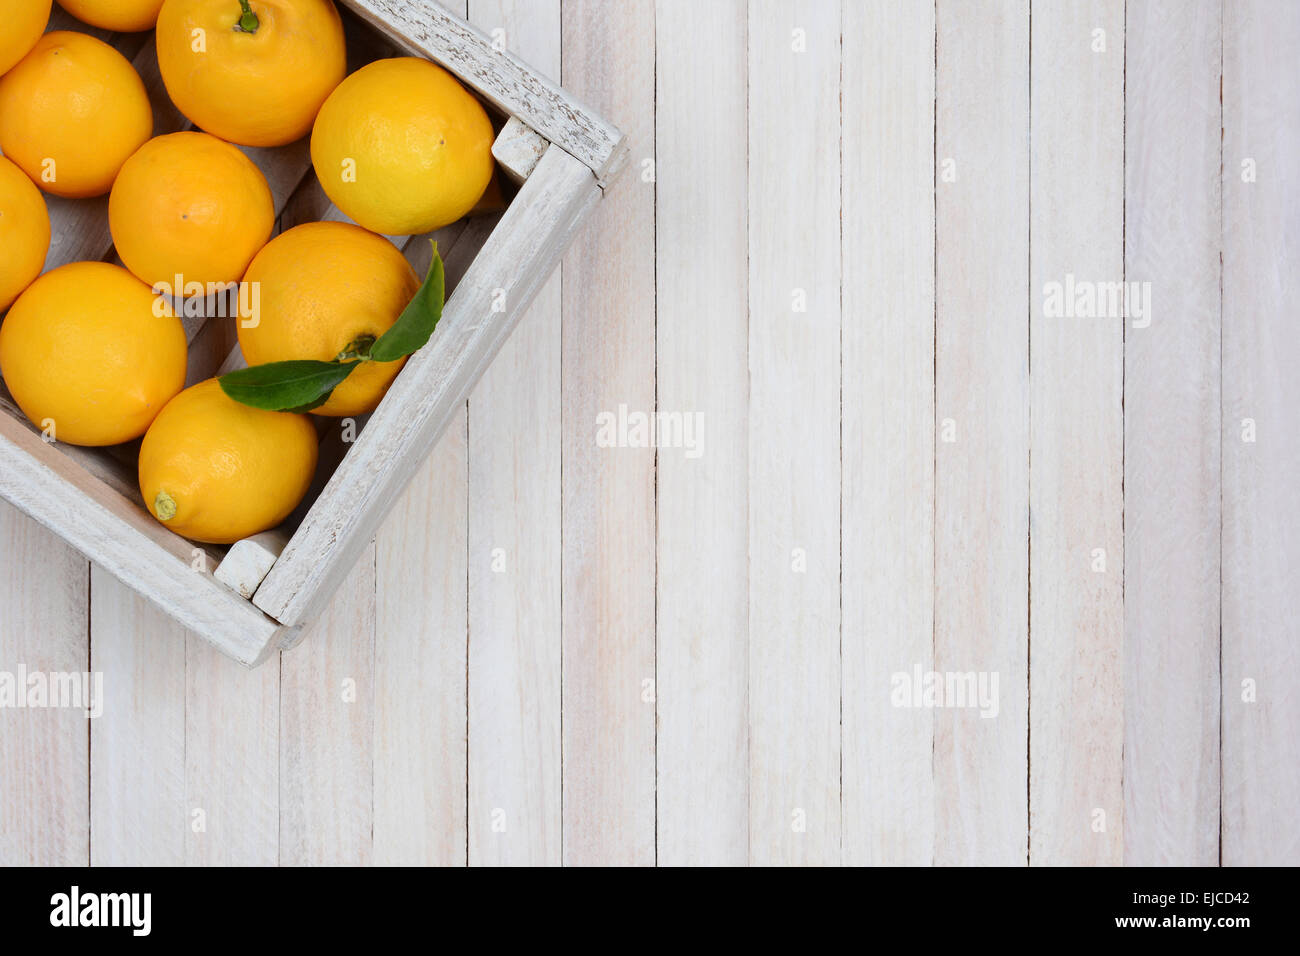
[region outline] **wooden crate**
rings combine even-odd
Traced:
[[[427,57],[455,74],[486,103],[500,131],[493,148],[508,197],[506,207],[466,218],[434,235],[446,262],[449,298],[431,343],[410,358],[376,412],[355,421],[324,419],[321,465],[308,499],[282,527],[224,548],[195,544],[168,531],[145,511],[136,481],[136,444],[93,450],[45,441],[0,386],[0,494],[221,651],[250,667],[297,643],[327,604],[401,492],[497,353],[626,159],[622,133],[466,23],[429,0],[338,0],[348,34],[350,69],[394,54]],[[306,221],[346,219],[328,202],[312,171],[306,140],[285,147],[244,150],[267,176],[277,205],[279,232]],[[54,233],[46,270],[74,261],[113,259],[106,198],[72,201],[47,196]],[[132,61],[151,93],[157,135],[190,127],[168,100],[159,75],[152,34],[110,35],[74,21],[56,7],[49,29],[75,29],[111,42]],[[190,347],[190,384],[240,365],[233,319],[185,318]],[[428,266],[431,246],[420,237],[391,237],[421,275]]]

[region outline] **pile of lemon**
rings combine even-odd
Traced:
[[[145,505],[170,528],[194,540],[226,544],[280,524],[303,499],[317,465],[317,429],[306,415],[262,410],[233,401],[212,378],[187,389],[187,336],[171,293],[256,283],[257,321],[237,320],[239,343],[249,365],[299,359],[334,360],[358,340],[377,337],[393,326],[421,283],[387,236],[435,231],[465,215],[479,202],[493,177],[492,124],[480,103],[443,69],[418,58],[381,59],[347,76],[344,29],[332,0],[58,0],[66,12],[100,31],[155,31],[158,61],[166,93],[194,130],[153,137],[154,113],[142,79],[122,54],[87,32],[47,31],[52,0],[0,0],[0,314],[0,378],[25,416],[55,440],[94,447],[139,440],[139,480]],[[274,238],[276,208],[266,178],[240,148],[284,146],[309,135],[314,170],[330,200],[359,226],[328,221],[297,226]],[[42,274],[52,235],[43,192],[77,202],[108,194],[109,225],[120,265],[78,261]],[[312,414],[349,417],[375,409],[403,362],[365,362]]]

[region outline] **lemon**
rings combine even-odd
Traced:
[[[323,222],[299,225],[272,240],[253,260],[243,281],[256,284],[260,298],[258,312],[241,315],[238,332],[242,352],[249,366],[296,359],[332,360],[355,347],[360,339],[377,339],[393,325],[421,286],[415,271],[390,241],[349,223]],[[403,365],[403,360],[386,363],[366,361],[359,365],[315,413],[327,416],[351,416],[374,410]]]
[[[205,133],[181,132],[153,139],[140,148],[123,166],[110,195],[109,218],[112,237],[123,263],[148,285],[187,283],[218,286],[239,281],[255,254],[269,240],[275,221],[274,201],[265,177],[238,148]]]
[[[207,543],[228,544],[277,526],[295,509],[308,490],[317,465],[318,436],[308,416],[252,409],[227,397],[214,378],[184,390],[167,404],[149,429],[139,451],[139,478],[141,493],[150,513],[178,535]]]
[[[0,0],[0,22],[4,25],[0,33],[0,74],[4,74],[27,54],[43,33],[48,23],[52,0]]]
[[[85,23],[108,30],[123,32],[136,32],[152,29],[156,22],[163,0],[59,0],[60,5],[69,13]]]
[[[90,35],[58,30],[44,35],[22,61],[0,79],[0,149],[41,188],[55,195],[77,198],[107,194],[122,164],[152,135],[152,110],[142,81],[129,62],[113,48]]]
[[[203,130],[234,143],[252,146],[279,146],[306,136],[322,103],[343,78],[346,70],[345,40],[341,20],[331,0],[250,0],[248,20],[236,0],[166,0],[158,18],[156,40],[160,71],[170,97],[180,111]]]
[[[101,446],[121,443],[141,436],[165,404],[184,386],[188,349],[184,330],[166,300],[153,295],[150,288],[119,266],[96,262],[81,262],[63,266],[37,278],[17,300],[0,326],[0,373],[19,407],[35,425],[52,433],[55,439],[77,445]]]
[[[332,202],[357,223],[374,232],[395,235],[414,235],[438,229],[461,218],[474,207],[487,188],[493,172],[493,127],[483,107],[450,73],[427,61],[411,57],[372,62],[344,80],[322,106],[312,133],[311,150],[315,172]]]
[[[7,159],[0,157],[0,248],[5,252],[0,258],[0,313],[4,312],[24,289],[38,276],[43,268],[51,237],[50,221],[43,197],[23,172]]]

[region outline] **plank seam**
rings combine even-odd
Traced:
[[[1223,789],[1224,781],[1223,758],[1224,747],[1223,726],[1223,603],[1224,469],[1223,445],[1224,405],[1223,319],[1224,315],[1224,254],[1225,242],[1224,196],[1225,192],[1224,159],[1225,118],[1224,113],[1224,3],[1220,2],[1219,104],[1220,110],[1219,177],[1220,194],[1219,281],[1219,344],[1220,412],[1217,433],[1219,448],[1219,541],[1219,587],[1218,614],[1219,715],[1218,726],[1219,824],[1217,834],[1217,864],[1223,866]]]
[[[1032,233],[1033,213],[1032,203],[1033,191],[1033,4],[1031,0],[1028,9],[1027,119],[1028,131],[1027,143],[1026,300],[1026,336],[1029,402],[1027,411],[1026,472],[1027,510],[1026,533],[1026,801],[1026,866],[1031,865],[1033,845],[1032,822],[1032,633],[1033,618],[1032,589],[1033,550],[1032,546],[1033,460],[1033,393],[1032,314],[1033,251]]]
[[[937,617],[936,612],[938,597],[937,501],[938,497],[937,469],[939,416],[937,386],[938,328],[937,312],[938,292],[938,217],[937,208],[938,186],[937,131],[938,108],[939,14],[938,0],[934,2],[934,39],[932,123],[932,312],[932,442],[931,549],[931,627],[930,668],[934,668],[937,652]],[[931,781],[935,780],[936,740],[935,723],[931,720]],[[931,838],[930,865],[935,866],[937,855],[937,839]],[[932,824],[936,823],[937,800],[931,807]]]
[[[1127,542],[1125,536],[1127,524],[1126,480],[1127,430],[1126,397],[1127,375],[1127,332],[1129,319],[1125,316],[1121,322],[1120,391],[1121,406],[1120,413],[1121,437],[1120,446],[1120,534],[1125,560],[1120,570],[1121,580],[1121,637],[1120,660],[1122,669],[1126,653],[1127,636],[1124,632],[1127,619]],[[1128,53],[1127,30],[1127,0],[1124,0],[1123,14],[1124,30],[1124,46],[1122,67],[1121,176],[1121,279],[1127,289],[1127,57]],[[1127,733],[1122,730],[1120,756],[1120,855],[1123,863],[1126,826],[1124,812],[1127,801],[1126,761]],[[1120,689],[1121,706],[1126,706],[1125,677],[1121,672]],[[1121,729],[1127,721],[1121,720]]]

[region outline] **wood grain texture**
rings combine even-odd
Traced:
[[[91,724],[82,708],[9,709],[0,710],[0,866],[86,866],[89,862],[90,827],[88,767]],[[13,690],[25,703],[29,690],[22,675],[84,674],[89,670],[88,627],[89,571],[86,560],[44,528],[6,503],[0,503],[0,681],[13,681]]]
[[[280,656],[251,672],[193,634],[185,637],[185,861],[187,865],[217,866],[271,866],[279,861]],[[153,628],[148,618],[135,622],[142,629]]]
[[[535,72],[508,51],[495,48],[491,39],[437,3],[410,4],[407,0],[342,0],[342,5],[350,9],[368,23],[382,30],[397,46],[441,63],[505,114],[519,116],[551,142],[556,143],[590,167],[602,184],[609,182],[620,170],[626,147],[622,133],[557,85]]]
[[[896,707],[891,700],[892,675],[932,670],[934,631],[934,130],[935,18],[933,6],[847,0],[843,5],[843,355],[842,444],[843,849],[845,865],[929,865],[934,853],[933,714],[928,709]]]
[[[246,600],[250,600],[288,542],[289,535],[285,529],[276,528],[234,543],[214,571],[214,577]]]
[[[380,865],[464,865],[466,861],[467,685],[467,477],[466,420],[462,408],[402,496],[376,538],[376,585],[374,763],[374,860]]]
[[[1294,67],[1300,46],[1300,6],[1276,0],[1225,4],[1223,34],[1223,358],[1222,835],[1221,858],[1224,865],[1295,865],[1300,863],[1300,825],[1294,809],[1300,804],[1300,602],[1300,520],[1294,503],[1300,476],[1300,346],[1294,316],[1300,288],[1293,252],[1300,246],[1300,76]]]
[[[180,866],[186,862],[190,832],[186,792],[186,641],[182,627],[131,589],[114,580],[106,570],[92,566],[90,603],[91,669],[103,673],[104,714],[92,723],[90,762],[91,863],[96,866]]]
[[[302,646],[281,658],[279,813],[279,858],[282,865],[368,865],[374,861],[374,744],[377,687],[375,654],[376,620],[376,554],[374,544],[369,545]]]
[[[840,389],[841,283],[840,242],[840,5],[830,0],[791,3],[763,0],[749,7],[749,326],[750,414],[749,425],[749,571],[750,859],[758,865],[838,864],[841,857],[840,609],[841,393]]]
[[[1125,863],[1140,865],[1209,865],[1218,861],[1220,782],[1219,733],[1220,571],[1220,243],[1222,231],[1220,181],[1220,3],[1141,3],[1127,6],[1125,277],[1130,282],[1150,282],[1152,306],[1147,328],[1130,319],[1125,332],[1125,726],[1124,781]]]
[[[564,261],[563,272],[563,524],[564,863],[573,864],[649,865],[654,862],[654,630],[655,576],[654,449],[642,447],[600,447],[597,442],[598,416],[625,408],[642,413],[654,412],[654,186],[638,176],[630,176],[620,189],[611,192]],[[654,6],[651,0],[614,4],[587,0],[564,3],[564,84],[625,126],[638,173],[654,155]]]
[[[1115,866],[1123,861],[1123,315],[1060,313],[1049,294],[1075,279],[1080,287],[1113,287],[1123,280],[1124,0],[1090,4],[1034,3],[1032,23],[1030,206],[1030,793],[1030,864]]]
[[[561,297],[558,273],[540,290],[520,324],[472,392],[469,403],[469,790],[469,860],[474,865],[558,865],[561,861]],[[562,26],[559,0],[471,0],[469,20],[547,76],[559,76]]]
[[[528,178],[549,144],[545,139],[517,118],[511,116],[493,144],[492,151],[493,157],[511,181],[519,185]],[[505,30],[503,26],[495,28]]]
[[[680,422],[682,441],[658,453],[657,738],[657,856],[662,865],[742,865],[748,861],[748,489],[747,131],[746,126],[747,29],[744,3],[739,0],[703,5],[685,0],[664,0],[657,5],[656,215],[657,383],[659,409]],[[688,423],[693,427],[693,445],[686,444]]]
[[[997,712],[945,695],[935,712],[936,862],[1014,865],[1026,863],[1028,506],[1028,171],[1029,9],[1025,0],[1006,0],[978,6],[940,0],[937,11],[936,222],[936,529],[935,670],[947,680],[948,674],[973,675],[990,691],[997,679]]]

